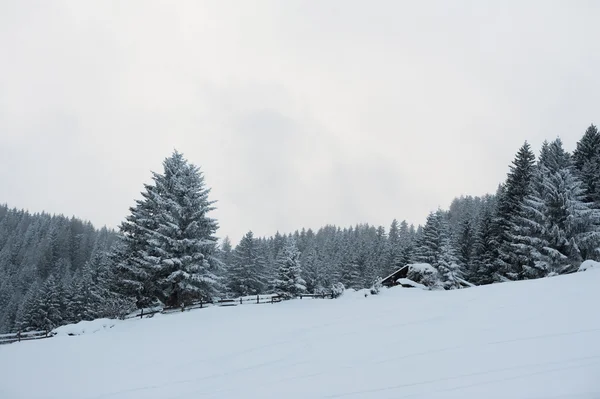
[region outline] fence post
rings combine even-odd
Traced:
[[[257,293],[257,304],[259,304],[259,296]]]
[[[242,297],[240,297],[240,304],[242,304]]]
[[[201,298],[200,300],[200,308],[204,307],[203,306],[203,303]]]
[[[21,342],[21,330],[19,330],[17,334],[18,342]]]
[[[143,309],[144,311],[143,307],[141,310],[140,317],[142,320],[143,316]]]

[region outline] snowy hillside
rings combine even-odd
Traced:
[[[0,346],[0,398],[121,399],[264,398],[496,398],[500,399],[569,398],[585,399],[600,398],[600,270],[589,270],[583,273],[537,280],[442,292],[395,288],[382,291],[381,295],[365,297],[359,292],[334,300],[295,300],[282,303],[224,308],[211,308],[173,315],[159,315],[151,319],[107,323],[103,321],[95,328],[83,328],[87,333],[79,336],[60,335],[51,339]]]

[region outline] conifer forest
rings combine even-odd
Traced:
[[[137,309],[155,306],[180,307],[201,299],[208,302],[217,299],[271,293],[291,298],[303,293],[331,292],[332,288],[360,289],[377,286],[380,279],[408,264],[429,264],[436,272],[430,287],[437,289],[457,289],[463,281],[479,285],[538,278],[575,272],[584,259],[600,260],[600,133],[592,124],[585,132],[572,153],[565,149],[560,139],[544,142],[540,149],[534,149],[526,142],[516,152],[505,181],[500,182],[496,192],[481,196],[462,196],[453,200],[447,209],[433,209],[422,225],[415,226],[391,215],[388,227],[360,224],[349,226],[325,225],[317,230],[300,228],[293,232],[277,232],[269,237],[257,237],[249,230],[235,246],[227,237],[218,237],[218,220],[211,218],[211,211],[217,206],[200,168],[175,151],[163,161],[163,171],[151,174],[152,183],[142,186],[141,199],[134,202],[117,231],[94,227],[91,223],[72,217],[29,212],[0,205],[0,332],[38,330],[49,331],[60,325],[103,317],[119,318]]]

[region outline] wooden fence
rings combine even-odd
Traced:
[[[221,299],[210,302],[196,301],[189,305],[182,307],[163,308],[159,307],[142,309],[131,314],[125,317],[125,319],[152,317],[157,313],[168,314],[216,306],[237,306],[245,304],[271,304],[280,302],[284,299],[278,295],[258,295],[254,296],[248,296],[231,299]],[[43,339],[52,337],[57,333],[44,331],[33,331],[31,332],[22,332],[0,335],[0,345],[29,340]],[[323,293],[319,294],[305,294],[299,295],[299,299],[306,298],[320,299],[333,298],[332,293]]]
[[[222,299],[211,302],[196,301],[189,305],[182,307],[158,308],[152,308],[142,309],[127,316],[126,319],[135,318],[153,317],[156,313],[169,314],[214,306],[237,306],[245,304],[263,304],[272,303],[270,304],[281,302],[284,298],[278,295],[267,294],[267,295],[246,296],[233,299]],[[320,299],[333,298],[333,293],[327,293],[314,294],[302,294],[297,297],[300,299],[307,298]]]
[[[200,309],[215,306],[237,306],[245,304],[263,304],[272,303],[270,304],[281,302],[283,298],[277,295],[258,295],[254,296],[248,296],[231,299],[221,299],[210,302],[200,300],[185,306],[179,307],[152,308],[142,309],[127,316],[125,319],[151,317],[157,313],[168,314],[187,311],[196,309]]]
[[[47,331],[31,331],[29,332],[20,332],[9,334],[4,334],[0,335],[0,345],[5,344],[9,344],[14,342],[18,342],[30,340],[35,340],[40,339],[49,338],[55,335],[55,333]]]

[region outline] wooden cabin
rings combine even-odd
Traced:
[[[381,283],[383,286],[390,287],[401,285],[398,281],[400,279],[406,279],[407,277],[408,271],[409,269],[407,264],[388,276],[381,280]]]

